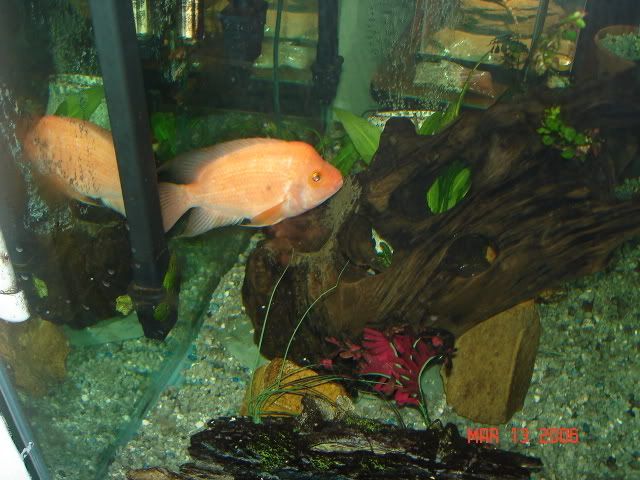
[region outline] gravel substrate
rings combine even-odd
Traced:
[[[637,388],[640,378],[640,246],[626,245],[616,256],[607,271],[576,281],[561,290],[566,294],[553,304],[538,305],[543,333],[530,389],[523,409],[507,425],[500,427],[500,447],[540,457],[546,466],[534,479],[640,479],[639,417],[640,395]],[[201,330],[182,365],[181,373],[174,377],[144,418],[135,437],[119,450],[105,478],[123,480],[127,469],[162,465],[174,470],[189,459],[186,449],[191,434],[204,427],[207,420],[216,416],[237,414],[256,355],[250,323],[243,310],[240,293],[247,255],[258,241],[255,235],[247,250],[223,278],[212,296]],[[98,348],[74,350],[70,362],[84,364],[87,369],[102,369],[101,381],[86,384],[80,371],[71,370],[72,379],[66,385],[74,407],[90,418],[86,424],[59,421],[54,411],[47,434],[58,439],[59,450],[47,451],[48,460],[63,465],[54,472],[55,479],[89,479],[87,472],[94,471],[97,459],[86,452],[72,459],[68,452],[82,452],[82,448],[102,451],[128,421],[132,407],[126,394],[114,396],[119,381],[125,382],[133,398],[136,388],[148,388],[149,375],[173,346],[138,339]],[[431,417],[457,424],[464,434],[467,427],[480,427],[456,415],[445,405],[435,370],[428,395]],[[577,428],[580,443],[541,445],[537,429],[553,427]],[[393,415],[375,399],[363,398],[355,405],[359,413],[392,421]],[[512,444],[511,427],[527,428],[532,439],[529,445]],[[420,419],[415,412],[407,410],[403,412],[407,425],[420,427]]]
[[[636,245],[623,248],[607,271],[577,281],[565,287],[565,297],[553,304],[539,305],[540,318],[544,329],[531,387],[522,411],[516,414],[509,424],[500,428],[500,446],[542,458],[546,469],[533,477],[537,479],[640,479],[640,450],[637,444],[639,428],[638,410],[640,399],[637,389],[640,373],[640,341],[638,322],[640,315],[640,248]],[[234,326],[244,333],[248,328],[241,304],[240,294],[245,258],[243,254],[236,266],[227,274],[213,296],[211,312],[196,343],[192,365],[184,371],[184,384],[165,393],[157,406],[144,421],[139,435],[122,450],[111,470],[111,479],[122,479],[125,468],[158,465],[174,468],[188,459],[185,449],[190,435],[210,417],[236,413],[250,372],[246,365],[226,353],[224,340]],[[480,426],[455,415],[436,390],[431,392],[430,415],[445,422],[454,422],[465,433],[467,428]],[[577,428],[580,437],[577,444],[540,444],[539,428]],[[376,400],[364,399],[356,405],[359,413],[379,417],[387,412]],[[512,444],[511,427],[527,428],[532,441],[526,445]],[[419,427],[419,419],[415,412],[406,412],[406,423]]]

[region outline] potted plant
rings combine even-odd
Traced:
[[[595,37],[596,53],[598,65],[598,75],[618,73],[633,67],[636,62],[640,61],[640,27],[637,25],[611,25],[598,31]]]

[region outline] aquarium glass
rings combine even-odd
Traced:
[[[32,478],[82,480],[161,478],[250,478],[249,473],[271,478],[370,478],[405,478],[429,448],[412,451],[416,437],[399,429],[431,429],[450,443],[433,449],[449,474],[457,461],[474,479],[471,450],[480,443],[502,451],[486,478],[640,479],[637,438],[640,403],[640,211],[639,107],[640,5],[631,0],[89,0],[0,0],[0,247],[0,352],[0,361],[9,378],[0,407],[3,417],[17,416],[33,432],[23,439],[15,422],[9,423],[18,451],[33,441],[37,451],[22,453]],[[295,421],[295,438],[268,432],[268,414]],[[223,425],[230,433],[224,450],[205,435]],[[240,449],[245,429],[260,432],[255,451]],[[26,300],[26,315],[9,311],[16,295]],[[439,425],[455,425],[464,440],[455,443]],[[335,441],[313,430],[335,424]],[[140,252],[133,244],[159,245],[161,252]],[[506,478],[500,461],[519,463]],[[381,473],[400,457],[399,467],[388,477]],[[134,121],[143,135],[120,128]],[[132,39],[120,49],[117,37]],[[113,36],[100,44],[100,31]]]

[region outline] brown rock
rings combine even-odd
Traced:
[[[67,340],[60,327],[35,316],[26,322],[17,324],[7,323],[0,320],[0,355],[12,369],[15,385],[34,395],[43,395],[52,384],[62,381],[67,373],[65,363],[69,350]]]
[[[506,423],[514,413],[522,408],[530,382],[540,338],[541,328],[534,302],[530,300],[492,317],[471,329],[458,339],[456,345],[457,351],[453,361],[453,367],[449,376],[443,375],[447,401],[458,414],[479,423],[496,424]]]
[[[334,404],[339,396],[347,396],[346,391],[342,385],[324,378],[311,369],[302,367],[286,359],[279,386],[278,379],[282,366],[283,358],[274,358],[271,362],[258,368],[253,376],[252,387],[248,387],[240,412],[241,416],[250,414],[248,404],[251,397],[255,398],[268,389],[274,389],[279,391],[267,398],[259,409],[262,416],[285,414],[299,414],[302,410],[302,398],[306,395],[318,395]]]

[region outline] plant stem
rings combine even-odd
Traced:
[[[284,269],[273,288],[267,307],[258,344],[258,350],[256,355],[256,359],[250,382],[250,387],[248,406],[249,414],[253,417],[255,423],[260,423],[260,418],[252,414],[253,392],[253,385],[255,374],[260,362],[260,353],[267,325],[268,318],[275,294],[276,291],[280,283],[287,272],[293,258],[294,251],[292,249],[290,260]]]
[[[278,379],[278,384],[281,380],[289,350],[294,338],[302,323],[308,314],[315,305],[317,303],[323,298],[332,292],[337,288],[342,275],[346,269],[349,262],[347,261],[340,272],[336,281],[336,284],[320,294],[309,306],[303,314],[299,320],[294,330],[289,339],[285,352],[279,374]]]

